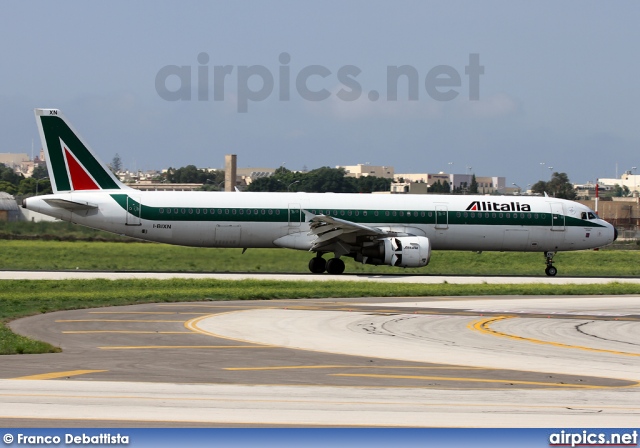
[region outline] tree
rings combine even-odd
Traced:
[[[122,170],[122,162],[120,157],[118,153],[116,153],[112,160],[112,161],[108,166],[111,171],[115,174],[116,174]]]
[[[17,189],[12,183],[6,181],[0,180],[0,191],[6,192],[12,195],[16,193]]]
[[[31,177],[35,179],[42,179],[48,177],[48,172],[46,164],[42,163],[35,167],[34,169]]]
[[[532,185],[531,189],[532,193],[542,195],[547,191],[547,182],[541,180]]]
[[[619,184],[615,184],[612,191],[612,196],[617,197],[625,197],[629,196],[630,192],[629,188],[626,185],[622,187]]]
[[[551,196],[570,200],[574,200],[577,196],[573,185],[574,184],[570,183],[567,173],[562,173],[554,172],[550,181],[546,182],[541,180],[535,183],[532,187],[532,192],[540,194],[546,193]]]
[[[44,179],[36,179],[32,177],[23,179],[19,184],[16,193],[19,195],[27,196],[47,194],[51,194],[52,192],[50,180],[48,178]]]
[[[451,191],[449,182],[446,181],[442,182],[439,180],[435,183],[430,185],[427,191],[430,193],[450,193]]]
[[[194,165],[188,165],[177,169],[170,168],[167,172],[167,181],[171,183],[205,183],[207,179],[213,176],[205,170],[200,170]]]
[[[469,188],[469,193],[472,194],[478,194],[478,185],[475,174],[473,174]]]
[[[361,193],[369,193],[375,191],[389,191],[392,180],[371,176],[364,176],[359,178],[347,177],[343,168],[322,167],[305,173],[291,171],[283,167],[279,167],[270,177],[257,179],[249,185],[247,191],[301,191],[308,192]]]
[[[0,181],[5,181],[11,184],[17,188],[18,183],[25,177],[21,174],[18,174],[4,164],[0,163]]]

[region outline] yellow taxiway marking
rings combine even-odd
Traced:
[[[336,368],[371,369],[413,369],[436,370],[485,370],[487,369],[476,367],[448,367],[436,366],[432,367],[422,366],[366,366],[344,365],[322,365],[318,366],[283,366],[261,367],[231,368],[225,368],[222,370],[239,371],[254,371],[277,370],[311,369],[332,369]]]
[[[76,319],[74,320],[56,320],[55,323],[64,323],[87,322],[119,322],[140,323],[184,323],[184,320],[128,320],[106,319]]]
[[[192,346],[186,345],[182,346],[178,345],[174,346],[166,345],[168,346],[110,346],[98,347],[99,349],[106,350],[116,350],[157,349],[236,349],[245,348],[260,349],[271,346],[245,345],[230,345]]]
[[[501,320],[516,318],[512,316],[499,316],[471,322],[467,325],[467,328],[478,331],[485,334],[513,339],[522,341],[526,341],[539,344],[550,345],[562,348],[576,349],[601,353],[606,353],[620,355],[624,356],[639,357],[640,353],[632,353],[613,350],[604,349],[560,343],[561,342],[548,341],[520,336],[500,332],[491,328],[490,325]]]
[[[142,331],[120,330],[78,330],[76,331],[63,331],[60,333],[67,334],[81,334],[104,333],[127,334],[176,334],[193,335],[198,334],[194,332],[178,331],[170,332],[172,331]]]
[[[106,372],[108,370],[74,370],[72,371],[53,372],[42,374],[34,375],[12,378],[14,380],[45,380],[73,376],[81,375],[85,374],[94,373]]]
[[[89,314],[122,314],[129,315],[127,314],[150,315],[203,315],[208,313],[183,312],[133,312],[111,311],[101,311],[97,312],[89,312]]]
[[[176,312],[151,312],[131,311],[91,311],[93,312],[89,312],[89,314],[149,314],[154,315],[158,314],[163,315],[174,315],[178,313]]]
[[[551,383],[545,382],[499,379],[460,378],[452,377],[426,376],[392,375],[370,374],[352,374],[341,373],[337,374],[330,374],[330,376],[364,377],[373,378],[400,379],[407,379],[445,381],[473,382],[482,383],[494,383],[520,385],[530,385],[569,388],[594,389],[601,389],[627,387],[636,387],[638,383],[628,386],[603,386],[589,385],[567,384]]]
[[[186,328],[197,333],[222,339],[249,344],[255,344],[251,347],[257,348],[261,347],[274,348],[283,348],[279,346],[256,342],[250,340],[246,340],[219,335],[197,327],[199,322],[213,316],[219,316],[227,314],[240,313],[248,310],[233,310],[235,311],[230,311],[206,315],[191,319],[184,323],[185,328]]]
[[[222,339],[251,344],[255,344],[257,345],[252,347],[285,348],[290,348],[288,347],[277,346],[271,345],[260,345],[257,342],[224,336],[199,328],[198,325],[201,321],[214,316],[220,316],[225,314],[240,313],[244,312],[246,310],[234,310],[206,315],[191,319],[185,322],[184,326],[188,329],[198,333],[211,336]],[[299,350],[323,353],[333,353],[327,351],[308,349],[292,348],[295,350]],[[481,369],[491,370],[491,367],[471,366]],[[624,387],[637,387],[640,383],[634,382],[632,386],[621,386]],[[514,383],[514,381],[509,381],[505,380],[504,382]],[[584,386],[567,386],[570,387],[586,387]],[[456,367],[464,368],[469,366],[458,366]],[[394,359],[392,358],[379,358],[382,359]],[[549,383],[541,383],[547,385]],[[441,379],[446,380],[446,377]]]
[[[275,306],[260,306],[252,305],[230,304],[223,305],[205,304],[199,304],[183,303],[181,304],[159,304],[156,306],[163,307],[185,307],[216,308],[245,308],[266,309],[281,308],[283,305]]]

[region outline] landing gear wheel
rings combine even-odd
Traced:
[[[557,274],[557,270],[553,265],[553,258],[555,254],[555,252],[545,252],[546,262],[547,268],[546,266],[545,272],[547,276],[554,276]]]
[[[312,273],[316,274],[320,274],[324,272],[327,266],[327,263],[325,259],[320,256],[316,256],[309,261],[309,269]]]
[[[345,269],[345,265],[343,261],[341,259],[337,258],[330,258],[326,263],[326,269],[329,274],[339,275],[343,273]]]

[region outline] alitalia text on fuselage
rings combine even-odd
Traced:
[[[528,203],[512,202],[502,202],[504,203],[485,201],[472,201],[465,210],[470,211],[504,211],[527,212],[531,211],[531,207]]]

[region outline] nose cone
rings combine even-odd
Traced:
[[[614,232],[614,236],[613,241],[616,241],[618,237],[618,232],[616,228],[614,226],[613,228]]]

